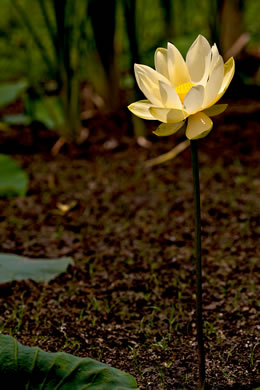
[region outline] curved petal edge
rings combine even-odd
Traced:
[[[157,119],[153,117],[150,111],[150,109],[152,106],[152,105],[149,100],[140,100],[129,105],[128,108],[133,114],[143,119],[150,120],[155,120]]]
[[[228,106],[228,104],[216,104],[202,111],[206,114],[206,115],[210,117],[218,115],[224,112]]]
[[[162,123],[153,133],[158,136],[169,136],[175,133],[184,125],[185,121],[180,121],[182,122],[174,123]]]
[[[213,125],[213,123],[211,119],[204,113],[200,112],[196,114],[189,117],[186,132],[186,137],[191,140],[193,140],[203,138],[207,136],[212,129]]]

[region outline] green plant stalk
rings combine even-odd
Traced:
[[[197,335],[198,351],[199,373],[199,390],[203,390],[205,385],[205,354],[204,349],[203,330],[202,307],[202,288],[201,255],[201,229],[200,206],[200,190],[199,175],[198,156],[198,152],[197,147],[198,141],[194,140],[190,141],[191,148],[192,162],[193,180],[194,190],[195,232],[195,250],[196,272],[196,321]]]
[[[80,110],[79,101],[80,89],[79,70],[80,46],[82,39],[85,22],[84,12],[79,14],[74,1],[65,0],[61,2],[57,0],[51,0],[53,15],[54,13],[54,21],[50,18],[46,4],[43,0],[38,0],[38,2],[49,37],[53,47],[54,55],[54,59],[48,55],[45,48],[42,43],[39,35],[24,9],[17,0],[15,0],[14,5],[30,34],[51,74],[57,81],[64,112],[64,124],[58,123],[55,113],[50,106],[46,104],[47,108],[57,127],[56,130],[66,141],[71,142],[75,141],[80,131],[81,122],[80,121]],[[83,9],[85,10],[87,6],[87,2]]]
[[[62,83],[61,97],[63,101],[65,121],[61,133],[68,142],[75,140],[80,130],[80,118],[79,105],[80,83],[78,76],[78,57],[80,37],[77,33],[78,25],[75,3],[67,0],[61,4],[58,0],[53,0],[53,5],[57,29],[57,37],[59,44],[57,56],[58,60],[58,67],[60,71],[61,85]]]
[[[58,42],[57,44],[56,34],[55,30],[49,17],[46,7],[46,2],[43,0],[39,0],[39,4],[43,18],[45,22],[46,27],[50,38],[50,40],[53,46],[56,55],[57,50]]]
[[[52,61],[48,55],[47,56],[46,50],[42,43],[40,38],[36,31],[37,31],[34,27],[22,6],[16,1],[14,1],[13,4],[14,7],[22,19],[24,24],[29,32],[30,32],[32,38],[34,42],[38,48],[41,54],[42,58],[45,63],[51,74],[55,74],[55,70],[54,72],[55,67]]]

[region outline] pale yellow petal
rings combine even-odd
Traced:
[[[160,98],[159,96],[158,98],[158,91],[155,85],[151,84],[151,82],[147,79],[142,79],[144,80],[139,80],[139,82],[138,84],[141,90],[144,94],[147,99],[154,105],[159,107],[163,105],[162,104]]]
[[[203,105],[206,108],[213,104],[218,94],[220,89],[223,82],[224,74],[224,64],[223,60],[221,56],[219,56],[215,66],[210,76],[205,88],[205,93]]]
[[[165,107],[172,108],[182,109],[182,105],[179,96],[173,87],[170,86],[162,81],[159,81],[159,88],[162,102]]]
[[[211,49],[211,58],[209,72],[209,76],[216,65],[219,55],[219,52],[217,47],[216,44],[214,44]]]
[[[233,57],[231,57],[224,65],[224,76],[221,87],[216,97],[210,105],[213,105],[219,101],[226,91],[234,75],[235,67],[235,63]]]
[[[163,48],[158,48],[155,53],[154,59],[156,71],[160,73],[168,79],[169,79],[168,67],[167,58],[167,49]]]
[[[175,109],[152,107],[149,109],[151,114],[159,121],[163,122],[164,123],[175,123],[179,122],[183,120],[187,117],[188,114],[183,111],[184,110]]]
[[[233,57],[231,57],[224,65],[224,76],[223,80],[219,93],[222,97],[228,87],[234,75],[235,69],[235,63]]]
[[[206,38],[201,35],[199,35],[190,48],[187,53],[186,58],[186,62],[192,83],[197,83],[204,84],[208,76],[210,60],[211,58],[211,48]]]
[[[198,85],[191,88],[185,97],[183,105],[184,105],[184,110],[190,114],[192,114],[196,112],[201,109],[204,98],[204,88],[202,85]]]
[[[159,81],[160,80],[170,85],[170,81],[162,74],[158,72],[152,68],[148,66],[140,64],[134,64],[135,74],[139,75],[139,77],[143,75],[145,75],[154,83],[158,83]]]
[[[205,114],[211,117],[211,116],[215,116],[220,114],[224,112],[228,106],[228,104],[216,104],[202,111],[205,113]]]
[[[140,100],[129,105],[128,108],[133,114],[143,119],[152,120],[156,120],[152,115],[149,110],[152,106],[152,104],[147,100]]]
[[[183,121],[176,123],[163,123],[154,131],[152,132],[158,136],[167,136],[171,135],[175,133],[183,126],[185,122]]]
[[[205,113],[201,112],[200,112],[193,115],[188,118],[188,122],[187,126],[186,133],[187,138],[191,140],[203,138],[208,135],[208,134],[211,130],[213,126],[213,122],[212,121]]]
[[[161,106],[162,106],[162,104],[159,89],[159,80],[164,81],[166,84],[170,82],[161,74],[157,72],[153,69],[145,65],[134,64],[136,65],[134,67],[136,79],[139,87],[149,101],[150,100],[154,105]]]
[[[177,48],[172,44],[168,42],[168,68],[169,78],[171,83],[173,87],[177,87],[178,85],[186,83],[191,81],[189,73],[185,62],[181,54]]]
[[[141,72],[135,71],[136,80],[138,85],[140,89],[148,100],[153,104],[157,106],[161,106],[161,102],[159,92],[159,86],[157,89],[157,85],[150,80],[145,74]]]

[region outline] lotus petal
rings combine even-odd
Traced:
[[[159,88],[157,91],[157,86],[153,84],[145,77],[141,78],[138,81],[138,83],[139,87],[144,94],[147,99],[153,104],[157,106],[161,106],[162,105],[161,101],[158,96],[159,92]]]
[[[224,76],[224,64],[223,60],[221,56],[219,56],[215,66],[210,76],[205,88],[205,95],[203,105],[203,107],[207,107],[211,105],[214,100],[215,100],[222,85]]]
[[[210,107],[203,111],[205,114],[211,117],[211,116],[215,116],[220,114],[224,112],[226,109],[228,105],[229,104],[217,104]]]
[[[219,91],[218,99],[223,96],[223,95],[228,87],[234,75],[235,67],[235,63],[233,57],[231,57],[224,65],[224,76],[221,87]]]
[[[177,93],[174,88],[170,86],[162,81],[159,81],[159,88],[162,101],[162,102],[165,107],[172,108],[182,109],[182,105],[179,97]]]
[[[151,114],[149,110],[152,106],[152,104],[148,101],[150,100],[140,100],[129,105],[128,108],[133,114],[143,119],[151,120],[155,120],[155,119]]]
[[[203,138],[210,132],[213,126],[213,122],[212,121],[205,113],[201,112],[200,112],[193,115],[192,115],[188,118],[188,122],[187,126],[186,133],[187,138],[191,140]]]
[[[211,49],[211,58],[209,70],[209,77],[216,64],[219,56],[219,52],[217,47],[216,44],[214,44]]]
[[[137,82],[139,87],[147,98],[149,100],[154,104],[158,106],[162,106],[161,99],[159,89],[159,80],[163,80],[166,84],[170,82],[164,77],[164,76],[157,72],[153,69],[147,66],[143,65],[135,64],[135,74]]]
[[[168,42],[168,67],[169,79],[173,87],[177,87],[178,85],[186,83],[191,81],[187,66],[181,54],[177,48],[172,44]]]
[[[136,75],[142,77],[142,75],[146,75],[153,83],[158,84],[159,80],[164,81],[165,83],[170,85],[170,81],[162,74],[160,73],[148,66],[140,64],[136,64],[134,65],[135,73]]]
[[[201,107],[203,102],[204,96],[204,88],[202,85],[198,85],[193,87],[192,87],[187,94],[184,100],[184,110],[190,114],[192,114],[198,111]]]
[[[179,122],[183,120],[187,117],[187,113],[185,113],[185,111],[177,109],[173,109],[156,107],[152,107],[149,109],[151,114],[158,120],[164,123],[175,123]]]
[[[186,58],[186,62],[189,72],[192,84],[193,83],[205,84],[208,76],[210,60],[211,58],[211,48],[206,38],[201,35],[199,35],[190,48],[187,53]]]
[[[168,66],[168,60],[167,49],[163,48],[158,48],[155,53],[154,59],[156,71],[160,73],[168,79],[169,79]]]
[[[152,132],[158,136],[167,136],[171,135],[175,133],[183,126],[185,122],[183,121],[176,123],[163,123],[154,131]]]

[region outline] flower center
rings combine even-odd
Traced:
[[[181,84],[175,88],[176,91],[182,103],[183,103],[184,99],[186,95],[192,87],[193,86],[195,85],[190,82],[186,82],[186,83]]]

